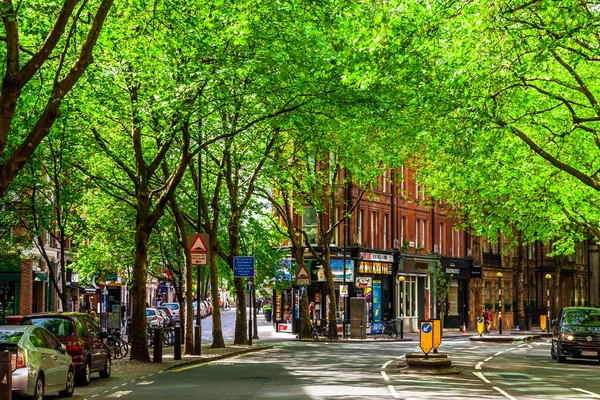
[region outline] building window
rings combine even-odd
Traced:
[[[426,247],[426,240],[425,242],[426,234],[426,220],[422,220],[421,223],[422,223],[421,234],[421,247],[424,248]]]
[[[343,224],[339,224],[334,230],[334,234],[332,238],[332,243],[330,244],[337,246],[339,242],[339,230],[342,225],[343,227]],[[338,208],[334,208],[334,220],[330,222],[332,226],[336,224],[339,220],[339,217],[340,213]]]
[[[453,229],[451,237],[451,256],[454,257],[455,255],[455,232]]]
[[[317,218],[316,211],[311,207],[304,207],[304,214],[302,220],[303,229],[306,233],[309,243],[310,244],[317,245]]]
[[[420,247],[419,239],[420,237],[420,227],[421,223],[420,219],[416,219],[415,230],[415,247],[418,248]]]
[[[461,231],[457,232],[457,256],[460,257],[461,257]]]
[[[362,241],[362,228],[363,210],[359,208],[357,215],[357,234],[356,232],[354,243],[360,245]]]
[[[400,169],[400,193],[402,197],[405,197],[405,191],[406,187],[405,182],[405,169],[406,168],[402,167]]]
[[[400,235],[401,239],[401,247],[403,246],[405,241],[406,241],[406,217],[401,217]]]
[[[382,191],[384,194],[387,190],[387,170],[384,170],[383,174],[382,185]]]
[[[415,200],[419,200],[419,184],[418,180],[415,179]]]
[[[444,223],[440,223],[439,243],[439,252],[440,254],[444,254]]]
[[[383,246],[383,250],[387,250],[387,240],[388,232],[387,234],[388,226],[388,218],[389,218],[388,214],[384,214],[383,225],[383,238],[382,236],[383,241],[382,246]]]
[[[370,230],[370,246],[371,248],[375,248],[375,239],[376,219],[376,214],[373,210],[371,213]]]

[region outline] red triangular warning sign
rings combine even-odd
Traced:
[[[296,274],[296,278],[299,279],[303,279],[310,278],[310,275],[309,275],[307,270],[306,270],[305,266],[301,266],[298,270]]]
[[[191,246],[190,251],[192,253],[207,253],[208,249],[202,238],[200,234],[197,234]]]

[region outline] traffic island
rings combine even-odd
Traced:
[[[448,358],[447,354],[435,353],[431,353],[426,356],[422,353],[412,353],[406,355],[406,363],[399,366],[403,367],[400,372],[406,374],[427,374],[436,375],[459,374],[460,372],[452,366],[451,360]]]

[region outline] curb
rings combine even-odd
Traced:
[[[229,353],[208,358],[202,358],[187,360],[167,367],[162,371],[166,371],[179,368],[198,364],[198,365],[229,358],[255,352],[261,351],[272,348],[272,346],[263,346],[259,347],[255,347],[236,351]]]

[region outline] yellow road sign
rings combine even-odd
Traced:
[[[427,321],[421,321],[420,326],[420,347],[426,356],[431,351],[433,347],[433,326],[431,322]]]
[[[478,316],[477,319],[477,331],[480,335],[481,336],[484,331],[485,327],[485,322],[483,317],[482,316]]]
[[[442,336],[441,323],[439,319],[433,319],[435,320],[431,320],[433,327],[433,349],[437,349],[441,344],[442,340]]]
[[[546,331],[547,325],[547,316],[542,314],[541,316],[540,314],[540,327],[542,331]]]

